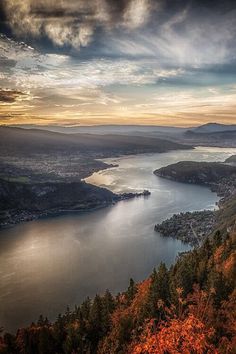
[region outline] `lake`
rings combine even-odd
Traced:
[[[102,171],[87,178],[87,182],[106,187],[115,192],[140,191],[147,189],[152,193],[148,198],[142,197],[120,202],[113,206],[88,213],[77,213],[48,218],[22,224],[0,231],[0,325],[9,331],[36,321],[41,313],[53,320],[57,314],[64,311],[67,305],[73,306],[89,296],[104,292],[108,287],[113,293],[127,289],[130,276],[136,281],[144,279],[162,260],[169,265],[174,262],[179,252],[190,250],[189,246],[171,238],[164,238],[154,231],[154,225],[175,213],[214,208],[218,197],[207,188],[184,184],[162,179],[153,174],[154,169],[182,160],[209,161],[221,161],[231,155],[236,153],[236,149],[204,148],[187,151],[176,151],[160,154],[149,154],[104,160],[120,166]]]

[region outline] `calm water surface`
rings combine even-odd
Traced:
[[[4,326],[7,330],[14,331],[17,327],[25,325],[37,319],[41,312],[52,320],[59,312],[63,312],[68,304],[72,306],[79,303],[87,296],[93,296],[97,293],[104,292],[107,287],[114,292],[122,291],[126,288],[130,277],[138,281],[146,277],[161,261],[165,261],[169,266],[175,259],[179,251],[189,250],[189,246],[170,238],[163,238],[153,231],[154,225],[175,213],[191,210],[211,209],[215,207],[217,196],[204,187],[176,183],[157,177],[152,173],[154,169],[182,160],[211,161],[220,161],[236,153],[236,149],[198,148],[192,151],[177,151],[161,154],[153,154],[124,157],[117,159],[110,159],[105,161],[119,164],[119,168],[114,168],[97,173],[88,178],[88,182],[107,187],[116,192],[150,190],[152,194],[147,198],[139,198],[127,201],[123,201],[113,206],[100,210],[88,213],[66,215],[25,223],[0,232],[0,326]]]

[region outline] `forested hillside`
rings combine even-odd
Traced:
[[[204,243],[201,247],[180,256],[175,265],[168,269],[162,263],[146,280],[136,285],[132,279],[126,292],[114,296],[108,291],[103,295],[98,295],[92,300],[88,298],[79,306],[72,310],[68,309],[65,314],[59,316],[53,324],[46,317],[40,316],[39,320],[28,327],[19,329],[15,335],[2,333],[0,344],[0,353],[27,353],[42,354],[97,353],[101,354],[116,353],[162,353],[234,353],[236,346],[235,322],[236,318],[236,260],[235,197],[222,211],[218,229]]]
[[[94,134],[66,134],[34,129],[27,129],[4,127],[0,126],[0,147],[2,152],[11,156],[21,156],[46,153],[65,153],[70,154],[75,152],[92,157],[108,157],[117,155],[156,152],[166,152],[172,150],[192,149],[191,146],[158,138],[146,137],[132,136],[109,134],[104,135]]]

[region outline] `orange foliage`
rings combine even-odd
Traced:
[[[235,276],[236,268],[236,250],[234,253],[233,251],[223,264],[223,271],[224,275],[229,277],[234,276]]]
[[[189,314],[184,320],[174,319],[171,320],[168,325],[163,325],[160,327],[159,332],[152,333],[152,321],[149,325],[142,342],[137,344],[131,349],[130,353],[135,354],[163,354],[167,353],[176,354],[188,354],[217,353],[216,349],[209,344],[209,339],[213,336],[214,332],[213,329],[206,328],[205,324],[198,319],[193,314]]]
[[[137,292],[131,304],[123,309],[122,305],[126,305],[127,301],[126,297],[122,294],[119,299],[121,306],[115,311],[114,312],[112,316],[112,321],[114,326],[119,322],[120,318],[124,316],[131,315],[134,319],[138,316],[143,305],[145,303],[148,296],[151,282],[151,279],[146,279],[146,280],[142,282],[137,285]]]
[[[210,324],[214,318],[214,311],[212,303],[212,299],[214,294],[215,294],[215,289],[211,288],[209,292],[203,291],[205,290],[200,289],[199,285],[195,284],[193,287],[193,293],[188,295],[187,299],[188,305],[188,311],[196,317],[201,321],[205,323],[209,323]]]
[[[178,305],[177,309],[170,307],[166,314],[166,320],[163,322],[156,328],[156,324],[152,321],[150,321],[142,335],[139,342],[135,345],[130,347],[130,353],[135,354],[164,354],[168,353],[173,354],[188,354],[213,353],[217,353],[216,348],[209,343],[214,334],[214,331],[210,324],[212,319],[214,316],[212,304],[212,296],[214,293],[214,288],[208,293],[200,289],[199,285],[195,285],[193,293],[188,296],[186,300],[182,300],[182,288],[177,288],[178,300]]]
[[[232,294],[230,296],[228,300],[223,302],[220,311],[219,310],[220,322],[221,328],[230,340],[225,337],[221,338],[219,349],[220,347],[220,353],[234,353],[234,351],[232,350],[236,348],[236,290],[234,290]]]
[[[231,251],[231,252],[228,258],[224,261],[222,259],[222,255],[224,251],[225,247],[228,247],[229,241],[228,239],[226,246],[222,244],[222,245],[217,248],[214,254],[214,260],[215,266],[217,271],[222,272],[227,277],[235,277],[236,273],[236,251]],[[235,234],[232,234],[230,240],[232,240],[235,238]]]
[[[214,262],[215,266],[215,268],[217,271],[221,271],[222,267],[222,255],[224,250],[224,246],[222,245],[218,247],[213,255]]]
[[[127,301],[124,295],[121,295],[119,299],[120,305],[114,312],[112,315],[112,329],[108,336],[100,345],[98,352],[99,354],[116,353],[119,347],[119,340],[121,336],[125,335],[122,331],[122,326],[123,328],[127,322],[127,327],[130,322],[133,326],[136,321],[142,310],[143,306],[146,302],[149,292],[151,281],[151,279],[148,279],[137,285],[137,292],[132,302],[129,307],[123,307]]]
[[[133,300],[129,310],[136,319],[138,316],[143,305],[143,303],[144,305],[149,294],[149,291],[151,283],[151,279],[147,279],[138,285],[137,293],[134,298],[134,300]]]

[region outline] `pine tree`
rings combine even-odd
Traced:
[[[129,304],[132,301],[137,291],[137,288],[135,283],[133,279],[131,277],[130,279],[129,286],[127,291],[126,294],[126,296]]]
[[[159,267],[157,272],[155,268],[151,276],[151,283],[149,295],[148,300],[146,306],[146,312],[148,315],[148,317],[156,317],[160,318],[161,315],[162,317],[162,310],[158,304],[162,304],[164,306],[165,304],[169,304],[170,298],[170,292],[169,273],[164,263],[160,263]]]

